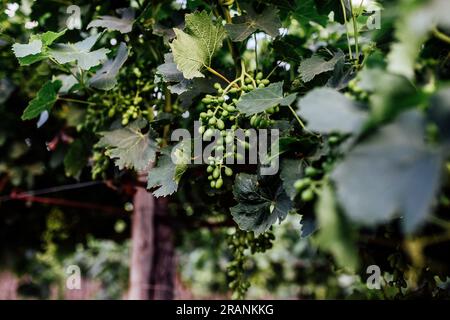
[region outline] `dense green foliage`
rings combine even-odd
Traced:
[[[176,221],[187,221],[198,229],[176,228],[184,267],[201,270],[206,268],[219,275],[208,284],[212,292],[225,292],[225,280],[236,298],[245,298],[247,291],[258,297],[264,296],[248,288],[285,288],[290,294],[311,298],[373,298],[448,297],[450,223],[448,183],[450,140],[450,2],[446,0],[357,1],[281,0],[268,2],[256,0],[174,1],[79,1],[82,29],[67,29],[66,6],[45,0],[34,3],[28,11],[17,11],[11,18],[4,9],[0,13],[0,114],[0,172],[5,182],[0,189],[10,191],[13,186],[32,187],[34,179],[49,169],[75,179],[112,181],[120,188],[141,173],[147,174],[147,188],[157,197],[170,197],[170,211]],[[228,164],[227,159],[240,160],[239,148],[252,150],[252,144],[233,135],[241,128],[246,134],[253,129],[279,129],[279,138],[260,163]],[[211,149],[217,152],[204,163],[173,162],[171,153],[180,161],[194,158],[183,149],[194,140],[177,143],[170,138],[173,131],[182,127],[208,141],[217,134]],[[53,155],[32,157],[23,141],[48,130],[63,143],[50,150]],[[369,290],[365,285],[369,265],[380,266],[382,290]],[[274,175],[261,175],[261,168],[276,157],[280,160],[280,170]],[[352,277],[351,291],[338,284],[342,276]],[[30,20],[37,20],[36,27],[25,31],[23,24]],[[181,275],[196,280],[193,270],[182,269]],[[196,248],[202,258],[186,254]],[[91,242],[89,246],[101,252],[101,245]],[[301,291],[286,289],[296,283]],[[281,259],[270,255],[273,251],[280,252]],[[118,297],[116,290],[104,296]]]

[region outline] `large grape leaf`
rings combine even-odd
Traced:
[[[313,241],[317,246],[323,250],[329,251],[334,257],[338,265],[351,271],[356,271],[358,264],[358,253],[353,237],[352,231],[349,226],[338,211],[335,196],[329,184],[325,184],[321,191],[319,200],[316,206],[316,213],[318,228],[317,235],[313,236]]]
[[[240,98],[236,105],[239,110],[244,113],[248,115],[252,115],[266,110],[271,107],[278,105],[286,106],[292,104],[296,97],[296,94],[291,94],[285,97],[283,95],[283,82],[278,82],[270,85],[268,87],[255,89],[244,95]]]
[[[320,14],[317,9],[316,4],[314,0],[304,0],[300,1],[296,1],[296,6],[292,13],[294,18],[295,18],[303,25],[309,25],[310,22],[314,22],[319,24],[325,27],[328,20],[327,14]]]
[[[326,134],[331,132],[350,133],[358,132],[368,117],[367,112],[363,111],[356,103],[335,90],[330,88],[319,88],[311,91],[306,96],[299,100],[298,104],[299,110],[296,112],[307,121],[307,127],[309,130]]]
[[[90,150],[82,139],[77,139],[70,145],[68,150],[64,158],[64,167],[66,176],[74,178],[78,180],[81,174],[83,169],[87,163],[90,152]]]
[[[157,67],[157,72],[162,78],[164,82],[180,82],[187,79],[184,78],[184,77],[182,72],[177,69],[177,65],[174,61],[173,54],[171,53],[165,53],[164,58],[165,62]]]
[[[369,94],[369,98],[372,117],[372,121],[378,122],[382,122],[393,119],[397,115],[407,109],[420,105],[424,97],[410,81],[403,76],[387,72],[378,68],[371,69],[365,68],[357,76],[359,88],[365,91]]]
[[[89,81],[89,85],[95,88],[103,90],[110,90],[116,85],[117,81],[117,76],[120,70],[120,69],[128,58],[128,50],[126,45],[122,42],[119,46],[116,56],[113,60],[111,59],[106,62],[95,74]]]
[[[133,168],[138,171],[146,169],[149,164],[155,160],[157,148],[158,148],[156,142],[150,139],[149,133],[143,134],[141,130],[147,125],[147,121],[143,119],[138,119],[130,124],[126,127],[100,133],[102,137],[98,143],[99,146],[107,148],[107,154],[110,158],[115,160],[115,164],[121,169],[126,168]]]
[[[66,28],[60,32],[54,32],[50,31],[40,34],[32,35],[29,40],[29,44],[19,44],[17,43],[13,44],[12,49],[16,57],[18,58],[20,65],[25,66],[42,60],[48,57],[48,48],[54,41],[66,33]]]
[[[156,188],[153,192],[154,197],[162,197],[170,195],[177,191],[179,182],[182,176],[186,170],[188,161],[191,157],[179,147],[184,145],[182,141],[181,143],[175,146],[171,150],[170,148],[164,149],[161,156],[158,160],[157,166],[150,169],[148,175],[147,182],[147,188],[152,189]],[[172,154],[175,159],[177,161],[173,161]]]
[[[373,225],[384,222],[401,215],[404,229],[408,232],[414,231],[425,219],[432,206],[434,198],[439,187],[443,163],[442,152],[437,148],[427,145],[424,140],[424,125],[423,116],[416,111],[410,111],[400,115],[394,122],[381,128],[378,132],[353,148],[343,161],[339,163],[332,173],[332,178],[335,183],[339,202],[347,215],[353,220],[365,225]]]
[[[31,40],[31,38],[28,44],[19,44],[17,43],[13,44],[12,49],[14,53],[17,58],[21,58],[25,57],[29,55],[34,55],[40,53],[42,50],[43,42],[39,39],[37,39]]]
[[[283,186],[291,200],[293,200],[297,194],[297,190],[295,189],[294,184],[297,180],[302,178],[304,175],[304,166],[301,160],[293,159],[283,159],[281,166],[281,170],[280,177],[283,183]]]
[[[177,28],[174,28],[176,39],[170,44],[173,54],[175,63],[186,79],[191,79],[195,77],[205,77],[200,71],[204,67],[209,67],[214,54],[221,46],[226,33],[224,27],[218,22],[214,23],[211,16],[205,11],[185,15],[186,27],[185,32]]]
[[[245,40],[249,36],[256,31],[260,30],[275,38],[279,33],[279,29],[281,28],[281,22],[278,16],[278,9],[269,5],[262,13],[258,14],[253,10],[252,6],[248,5],[244,7],[247,14],[245,15],[234,17],[231,24],[226,24],[225,28],[232,41],[236,42]]]
[[[89,37],[79,42],[71,44],[72,43],[64,44],[56,44],[55,47],[49,50],[49,53],[58,63],[63,64],[71,62],[76,61],[79,67],[84,70],[88,70],[92,67],[99,65],[103,61],[107,60],[107,55],[110,51],[109,49],[103,48],[94,51],[90,51],[97,41],[101,34],[97,34]]]
[[[116,17],[107,15],[103,16],[99,16],[98,18],[92,21],[88,24],[87,29],[94,27],[102,27],[112,31],[118,31],[123,34],[131,32],[134,20],[135,14],[133,8],[123,8],[115,10],[121,15],[121,18]]]
[[[291,201],[283,189],[279,181],[273,181],[274,177],[266,176],[259,180],[256,175],[252,175],[244,173],[237,174],[233,189],[233,193],[238,204],[230,209],[233,217],[241,230],[253,231],[257,236],[267,230],[278,220],[280,222],[285,219],[288,213],[293,207]]]
[[[47,81],[37,93],[36,97],[30,101],[27,107],[24,111],[21,118],[23,120],[27,120],[32,119],[39,116],[43,111],[50,111],[57,99],[57,94],[63,83],[59,80]]]
[[[333,57],[333,58],[327,61],[320,56],[315,54],[310,58],[306,59],[302,61],[299,67],[299,72],[303,81],[308,82],[312,80],[316,76],[322,73],[334,70],[335,66],[340,60],[344,58],[344,55],[342,51],[338,51]]]

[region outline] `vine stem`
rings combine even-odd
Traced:
[[[346,31],[347,41],[350,58],[351,60],[353,57],[353,56],[350,43],[350,39],[348,31],[347,22],[347,18],[345,5],[343,0],[340,0],[340,1],[342,8],[343,12],[344,20]]]
[[[253,35],[255,43],[255,58],[256,70],[258,70],[258,52],[257,54],[258,49],[257,44],[257,40],[256,33],[253,34]]]
[[[350,1],[349,0],[351,11],[352,17],[352,21],[354,33],[355,43],[356,66],[358,67],[359,63],[359,48],[358,33],[356,19],[355,14],[353,8],[352,2]]]
[[[68,98],[66,98],[58,97],[58,100],[70,102],[85,104],[90,105],[96,105],[96,103],[92,102],[85,101],[76,99]]]
[[[206,69],[210,72],[223,80],[229,84],[233,83],[224,76],[212,68],[208,66],[206,66]],[[234,84],[236,88],[240,88],[235,84]]]
[[[292,105],[288,105],[288,107],[291,111],[298,122],[302,128],[302,129],[306,130],[304,123],[303,123],[295,111],[291,106]]]
[[[435,26],[432,31],[434,36],[440,40],[447,43],[448,44],[450,44],[450,36],[448,36],[442,32],[438,30],[439,29]]]

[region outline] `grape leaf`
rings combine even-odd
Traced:
[[[100,16],[96,19],[92,21],[88,24],[87,29],[94,27],[102,27],[112,31],[118,31],[123,34],[131,32],[134,20],[135,14],[133,8],[123,8],[115,10],[121,15],[121,18],[116,17],[107,15],[103,16]]]
[[[280,177],[283,183],[283,186],[291,200],[294,200],[297,194],[297,190],[295,189],[294,184],[297,180],[302,178],[304,176],[303,172],[304,172],[302,161],[294,159],[285,159],[282,161]]]
[[[110,90],[116,85],[117,81],[117,76],[120,69],[128,58],[128,51],[127,47],[125,43],[121,42],[118,49],[116,56],[113,60],[108,60],[95,74],[89,81],[89,85],[95,88],[103,90]]]
[[[187,79],[184,78],[184,77],[182,72],[177,69],[177,65],[174,61],[172,53],[165,53],[164,58],[165,62],[157,67],[157,73],[162,76],[163,81],[166,82],[180,82]]]
[[[271,107],[278,105],[286,106],[292,104],[296,97],[296,94],[291,94],[283,98],[283,82],[278,82],[269,85],[268,87],[262,88],[257,88],[242,96],[239,100],[236,105],[239,110],[244,113],[248,115],[252,115],[266,110]]]
[[[88,70],[92,67],[96,66],[103,61],[107,59],[106,54],[110,52],[110,50],[105,48],[101,48],[92,52],[90,51],[97,41],[101,34],[97,34],[89,37],[79,42],[72,44],[56,44],[54,48],[50,49],[49,53],[58,63],[63,64],[71,62],[76,61],[79,67],[84,70]]]
[[[81,139],[77,139],[70,146],[64,158],[64,164],[65,172],[66,176],[74,178],[78,180],[81,174],[83,168],[84,168],[88,161],[89,154],[89,150]]]
[[[245,40],[249,36],[256,31],[260,30],[275,38],[279,33],[279,29],[281,28],[281,22],[278,16],[278,9],[269,5],[262,13],[258,14],[254,11],[251,5],[246,6],[240,6],[245,8],[246,15],[234,17],[231,24],[226,24],[225,28],[232,41],[236,42]]]
[[[151,140],[148,133],[144,134],[140,131],[147,125],[147,121],[143,119],[138,119],[130,124],[126,127],[100,133],[102,137],[98,143],[98,146],[107,148],[107,154],[111,159],[115,159],[115,163],[120,169],[127,168],[133,168],[136,170],[144,170],[149,164],[155,160],[157,148],[157,145],[155,141]]]
[[[274,177],[264,176],[259,182],[256,175],[252,175],[244,173],[237,174],[233,189],[233,193],[238,204],[230,209],[233,218],[241,230],[253,231],[257,236],[269,229],[271,225],[277,221],[281,221],[285,219],[289,211],[293,208],[292,203],[279,182],[273,181]]]
[[[53,81],[47,81],[37,93],[36,97],[30,101],[27,107],[24,111],[21,118],[23,120],[29,120],[39,116],[43,111],[50,111],[57,99],[57,94],[63,83],[59,80],[55,80]]]
[[[19,44],[17,43],[13,44],[12,49],[14,53],[17,58],[22,58],[30,55],[34,55],[40,53],[41,53],[43,44],[41,40],[37,39],[31,40],[31,38],[28,44]]]
[[[314,0],[303,0],[295,2],[297,5],[293,11],[293,17],[299,21],[303,26],[308,25],[311,21],[319,24],[323,26],[326,26],[328,19],[327,14],[319,14]]]
[[[333,57],[333,58],[327,61],[320,56],[315,54],[310,58],[303,60],[300,65],[298,70],[301,75],[301,77],[304,82],[308,82],[312,80],[316,76],[322,73],[334,70],[335,66],[340,60],[344,58],[344,55],[342,51],[338,51]]]
[[[355,272],[358,265],[358,256],[356,247],[352,235],[353,235],[349,226],[338,211],[334,194],[329,184],[326,184],[321,191],[320,198],[316,206],[317,222],[319,229],[313,239],[313,243],[323,250],[329,251],[334,257],[338,265]]]
[[[195,77],[205,77],[200,71],[204,67],[209,67],[214,54],[221,46],[226,33],[224,27],[219,23],[213,23],[212,16],[205,11],[185,15],[186,27],[185,32],[174,27],[176,38],[170,45],[173,53],[175,63],[186,79],[191,79]]]
[[[181,143],[173,147],[171,152],[169,148],[163,150],[162,155],[158,160],[157,166],[150,169],[148,175],[148,180],[147,189],[157,188],[152,192],[155,197],[162,197],[170,195],[177,191],[179,182],[187,167],[186,162],[190,157],[183,153],[182,149],[179,147],[183,145],[183,141]],[[172,161],[172,153],[175,152],[176,162]]]
[[[416,111],[410,111],[400,115],[394,122],[381,128],[378,132],[354,147],[343,161],[339,163],[332,173],[332,178],[336,186],[338,199],[348,217],[364,225],[372,225],[385,222],[399,215],[403,215],[403,228],[408,232],[414,231],[425,219],[430,209],[439,186],[443,163],[442,151],[426,144],[424,140],[424,117]]]
[[[65,34],[66,30],[65,28],[62,32],[55,32],[49,31],[42,34],[33,35],[31,36],[28,44],[14,44],[12,48],[15,55],[18,58],[20,65],[25,66],[42,60],[48,57],[47,51],[49,46],[58,38]]]
[[[68,75],[64,74],[61,74],[53,78],[53,80],[59,80],[62,82],[62,86],[59,91],[58,93],[61,95],[63,95],[69,93],[73,86],[77,84],[79,82],[78,81],[72,74]]]
[[[354,133],[359,131],[368,117],[367,113],[362,110],[357,104],[340,93],[330,88],[319,88],[311,91],[298,102],[299,110],[296,112],[307,121],[307,128],[312,131],[323,133],[339,132],[344,133]]]

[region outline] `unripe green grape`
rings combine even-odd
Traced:
[[[224,121],[220,119],[217,119],[217,123],[216,125],[219,130],[223,130],[225,127]]]
[[[265,84],[263,85],[268,85],[270,82],[271,81],[267,79],[263,79],[262,81],[261,79],[261,83]]]
[[[206,129],[205,126],[200,126],[198,129],[199,134],[203,134],[204,133]]]
[[[260,83],[259,85],[258,83],[258,88],[265,88],[265,84],[264,83]]]
[[[217,167],[216,167],[213,172],[212,175],[214,179],[217,179],[220,175],[220,169]]]
[[[214,132],[213,129],[209,128],[204,132],[203,137],[205,138],[203,139],[208,139],[213,136]]]
[[[223,185],[223,180],[224,179],[221,178],[217,179],[217,180],[215,185],[216,189],[220,189]]]
[[[208,165],[207,169],[207,173],[211,173],[214,169],[214,167],[209,165]]]
[[[214,149],[218,152],[223,152],[224,151],[224,147],[221,145],[217,147]]]
[[[252,80],[250,78],[246,77],[244,81],[247,85],[248,84],[252,82]]]
[[[213,179],[210,183],[211,188],[215,188],[216,184],[216,183]]]
[[[213,179],[212,175],[209,175],[208,178],[208,180],[212,180]]]
[[[305,179],[300,179],[296,181],[295,180],[294,187],[297,191],[299,191],[308,186],[310,182]]]
[[[262,72],[258,72],[255,78],[257,80],[261,80],[263,77],[263,73]]]
[[[232,169],[227,167],[224,171],[226,176],[232,176],[233,172]]]
[[[206,116],[208,116],[206,112],[201,112],[200,114],[200,118],[204,119],[208,117]]]
[[[330,144],[335,144],[339,142],[339,138],[336,136],[330,136],[328,140]]]
[[[251,118],[250,121],[250,125],[253,127],[255,127],[256,120],[258,116],[256,115],[258,114],[254,114]]]
[[[202,99],[202,102],[206,104],[208,104],[212,102],[213,101],[209,98],[206,98],[206,97]]]
[[[219,103],[223,103],[224,101],[224,97],[219,97],[218,100]]]
[[[249,84],[246,86],[248,91],[250,91],[254,89],[253,85]]]
[[[311,201],[314,197],[314,193],[313,190],[309,189],[304,190],[301,194],[301,199],[306,202],[307,202]]]
[[[223,110],[221,115],[224,117],[227,117],[229,113],[227,110]]]
[[[237,93],[238,91],[238,89],[234,87],[230,89],[229,92],[232,93]]]
[[[214,88],[217,90],[221,89],[221,85],[220,84],[216,82],[215,84],[214,82]]]
[[[262,118],[260,122],[259,123],[259,127],[264,129],[265,127],[266,129],[269,124],[268,120],[263,118]]]
[[[233,135],[228,135],[225,137],[225,141],[227,144],[231,144],[234,140],[234,139]]]
[[[275,107],[270,107],[272,108],[269,108],[265,111],[270,114],[276,113],[275,112]]]
[[[215,117],[213,117],[209,119],[208,123],[209,125],[213,125],[216,124],[216,120],[217,121]]]
[[[308,167],[306,168],[305,169],[305,175],[310,177],[314,176],[318,173],[317,169],[316,169],[313,167]]]

